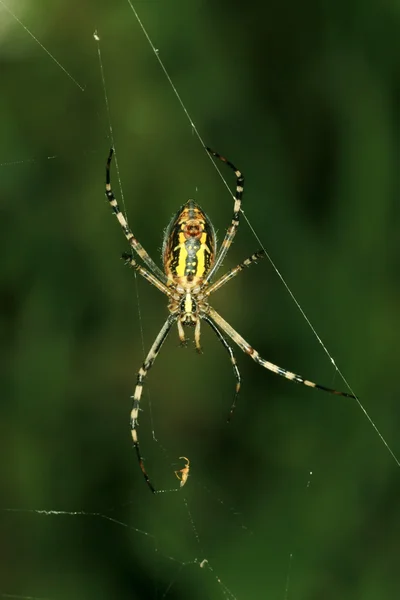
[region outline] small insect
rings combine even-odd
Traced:
[[[185,466],[181,469],[180,470],[176,470],[175,473],[176,477],[180,480],[180,487],[183,487],[187,481],[187,480],[189,476],[190,467],[190,463],[189,459],[183,456],[179,457],[180,460],[185,460],[186,462]]]
[[[234,412],[241,384],[241,378],[232,347],[224,334],[234,342],[259,365],[291,381],[349,398],[355,398],[352,394],[342,392],[317,384],[264,359],[259,354],[209,303],[209,297],[242,271],[265,256],[264,251],[259,250],[212,283],[213,278],[226,256],[238,229],[244,185],[244,178],[241,172],[223,156],[207,148],[208,153],[226,164],[236,175],[236,189],[234,199],[233,217],[220,248],[217,253],[216,236],[212,223],[200,206],[192,198],[181,206],[165,231],[162,250],[164,273],[155,263],[131,231],[112,191],[110,179],[110,169],[113,153],[111,148],[106,167],[106,196],[131,248],[131,253],[122,255],[126,263],[168,297],[169,314],[138,372],[130,419],[131,435],[141,470],[151,491],[156,491],[146,471],[140,449],[137,430],[139,408],[144,381],[173,325],[176,324],[181,345],[186,346],[185,328],[194,327],[194,339],[197,352],[201,352],[200,338],[201,322],[208,323],[229,355],[236,381],[235,393],[228,421]],[[134,252],[141,259],[146,266],[137,263]]]

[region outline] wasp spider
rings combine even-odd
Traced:
[[[222,161],[232,169],[236,176],[236,189],[234,200],[233,218],[218,253],[216,247],[216,236],[212,223],[205,213],[194,200],[190,199],[181,207],[171,221],[165,232],[162,251],[164,267],[164,272],[158,267],[132,233],[112,191],[110,179],[110,168],[113,152],[111,148],[106,167],[106,196],[131,247],[132,254],[122,254],[127,263],[149,282],[168,297],[169,314],[147,355],[138,373],[130,419],[131,435],[141,470],[150,489],[154,493],[155,489],[147,474],[140,449],[137,432],[139,408],[144,381],[158,354],[172,326],[177,324],[178,334],[181,344],[186,346],[185,327],[189,326],[194,327],[194,338],[197,351],[201,351],[200,341],[201,321],[205,322],[211,327],[229,355],[236,380],[235,394],[229,419],[233,414],[240,388],[241,379],[232,348],[224,334],[234,342],[259,365],[289,380],[338,395],[353,398],[351,394],[337,391],[315,383],[265,360],[226,320],[209,305],[209,297],[244,269],[264,257],[264,251],[258,251],[229,271],[213,283],[211,281],[225,257],[238,229],[244,182],[243,175],[234,165],[221,155],[207,148],[209,153]],[[144,262],[144,267],[136,261],[134,253]]]

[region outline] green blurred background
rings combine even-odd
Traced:
[[[163,231],[174,211],[193,196],[212,218],[221,239],[231,218],[232,200],[194,134],[127,2],[18,2],[7,0],[9,6],[83,88],[82,92],[0,4],[1,337],[3,341],[1,413],[0,536],[0,598],[15,595],[53,599],[118,599],[387,600],[400,597],[400,469],[356,402],[304,389],[267,372],[236,350],[244,384],[233,423],[225,424],[235,385],[228,356],[209,328],[203,326],[203,355],[181,349],[174,329],[148,377],[139,432],[147,468],[157,488],[171,490],[179,484],[172,471],[182,467],[182,453],[192,460],[191,476],[184,490],[150,496],[131,447],[129,428],[130,397],[143,356],[142,330],[146,352],[166,317],[166,299],[125,267],[119,257],[128,247],[104,197],[104,167],[111,141],[94,31],[98,30],[112,124],[128,217],[134,233],[158,262]],[[396,455],[400,455],[398,393],[400,304],[398,179],[400,68],[400,4],[396,1],[268,1],[264,4],[198,0],[141,0],[134,4],[205,142],[232,160],[246,175],[244,211],[307,315]],[[347,389],[268,261],[261,261],[215,295],[212,303],[266,358],[328,386]],[[223,267],[231,268],[259,247],[245,221]],[[45,515],[36,509],[100,513],[123,523],[125,527],[95,515]],[[232,173],[225,169],[224,175],[233,187]],[[204,558],[212,568],[198,569]]]

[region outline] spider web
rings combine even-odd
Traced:
[[[198,1],[97,3],[83,12],[78,3],[38,8],[0,0],[0,47],[4,85],[0,155],[3,206],[2,301],[7,357],[4,361],[3,449],[0,597],[54,599],[63,597],[296,599],[397,597],[397,527],[398,459],[388,440],[395,440],[396,339],[392,336],[397,318],[389,256],[378,255],[379,240],[387,239],[386,222],[374,203],[388,194],[390,143],[385,137],[384,86],[379,87],[373,68],[355,52],[346,55],[348,86],[356,75],[370,101],[362,104],[347,96],[335,34],[342,27],[328,14],[320,22],[332,24],[332,39],[319,57],[318,41],[297,59],[278,44],[293,44],[257,26],[257,14]],[[140,475],[126,429],[135,372],[165,317],[165,299],[123,270],[117,255],[126,247],[102,197],[104,163],[110,143],[116,146],[118,163],[114,180],[120,183],[126,212],[140,241],[155,258],[163,227],[182,202],[193,195],[213,218],[222,235],[231,215],[232,201],[202,152],[202,138],[237,164],[247,175],[244,206],[251,229],[242,226],[223,267],[229,268],[255,250],[253,232],[279,259],[280,269],[306,310],[300,316],[269,266],[259,264],[228,285],[215,299],[216,308],[267,358],[325,384],[341,388],[341,375],[331,354],[337,354],[363,400],[362,410],[377,421],[361,419],[360,405],[305,390],[270,375],[236,352],[244,381],[235,421],[226,425],[234,384],[227,357],[207,329],[202,333],[204,356],[178,348],[172,332],[149,377],[139,432],[147,468],[161,493],[151,497]],[[377,153],[361,151],[357,135],[374,121],[374,145],[388,154],[374,178]],[[328,127],[345,135],[331,115],[351,115],[351,126],[337,154],[319,157],[315,151],[340,144]],[[182,490],[174,474],[184,453],[192,460],[189,480]],[[283,15],[266,6],[265,23],[280,23]],[[261,36],[254,41],[245,36],[246,24]],[[329,183],[309,184],[321,170]],[[260,83],[266,68],[271,83],[265,92]],[[328,91],[342,107],[327,103]]]

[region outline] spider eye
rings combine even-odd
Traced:
[[[181,227],[184,235],[187,240],[192,238],[196,239],[200,239],[204,230],[204,221],[199,219],[190,220],[182,223]]]

